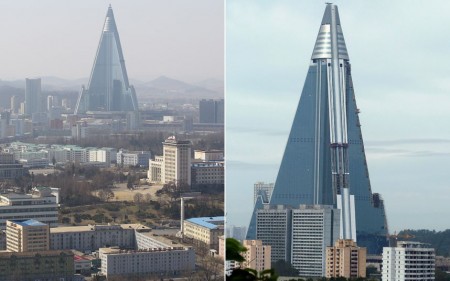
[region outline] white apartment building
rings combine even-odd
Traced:
[[[161,174],[161,181],[164,183],[174,182],[177,183],[185,183],[191,186],[191,141],[185,141],[177,140],[174,136],[167,138],[163,145],[163,164]]]
[[[149,161],[151,157],[151,152],[149,151],[131,151],[119,150],[116,155],[118,165],[129,166],[137,166],[146,167],[149,165]]]
[[[136,276],[142,275],[143,276],[153,275],[162,276],[174,276],[186,273],[190,273],[195,270],[195,253],[193,248],[189,247],[169,247],[165,248],[160,248],[141,250],[122,250],[115,248],[99,248],[99,256],[101,260],[101,273],[108,278],[115,276],[119,276],[123,277],[127,275]]]
[[[6,220],[34,219],[52,226],[57,226],[58,220],[58,205],[56,201],[56,197],[53,195],[45,193],[37,194],[19,194],[12,193],[5,195],[0,195],[0,229],[6,230]]]
[[[300,205],[300,207],[292,210],[292,233],[291,256],[291,262],[294,267],[299,270],[299,275],[307,277],[318,276],[316,277],[325,276],[326,270],[326,247],[333,246],[336,240],[339,239],[340,219],[340,211],[329,206],[319,205]]]
[[[382,273],[382,281],[409,281],[416,280],[427,281],[435,280],[435,250],[429,247],[429,245],[417,242],[409,241],[397,241],[397,247],[384,247],[383,250]]]
[[[195,252],[193,248],[179,243],[170,239],[164,235],[158,234],[149,229],[136,229],[135,233],[137,250],[122,250],[118,248],[101,248],[99,251],[99,256],[101,260],[101,272],[107,276],[146,275],[163,275],[174,276],[185,273],[191,273],[195,268]]]
[[[310,277],[325,276],[325,267],[326,247],[334,245],[334,243],[339,237],[340,221],[339,210],[329,206],[317,205],[301,205],[296,207],[281,205],[266,205],[256,211],[256,239],[262,240],[263,245],[271,245],[271,258],[273,263],[279,260],[289,261],[299,272],[299,275],[303,277]]]
[[[191,168],[191,174],[192,172],[191,178],[192,184],[224,184],[224,161],[212,161],[210,162],[200,162],[192,163]]]
[[[98,149],[94,148],[90,150],[89,151],[89,162],[100,162],[110,164],[111,162],[115,162],[117,159],[117,150],[114,148],[110,148],[104,147]]]

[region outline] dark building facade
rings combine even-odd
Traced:
[[[210,99],[208,100],[204,99],[199,102],[199,123],[210,123],[223,124],[224,122],[224,101],[223,99],[219,100],[214,100]]]

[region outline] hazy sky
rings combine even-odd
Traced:
[[[161,75],[190,82],[211,78],[223,79],[224,33],[224,5],[222,0],[197,0],[193,1],[175,0],[133,0],[129,1],[109,0],[82,0],[72,1],[50,0],[0,1],[0,32],[2,40],[0,55],[0,80],[21,79],[31,76],[54,76],[72,79],[89,77],[108,6],[112,5],[121,41],[129,78],[147,81]]]
[[[450,18],[448,14],[450,3],[446,1],[346,1],[334,1],[339,8],[341,22],[352,67],[352,73],[357,104],[361,111],[360,117],[372,188],[384,197],[390,232],[407,228],[426,228],[440,230],[450,228],[450,223],[445,219],[450,213],[450,96]],[[257,181],[274,182],[304,82],[310,59],[325,6],[325,2],[292,0],[272,1],[248,0],[228,0],[227,5],[227,93],[226,97],[227,127],[226,141],[227,161],[227,218],[229,224],[247,225],[253,208],[253,183]]]

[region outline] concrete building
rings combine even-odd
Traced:
[[[382,281],[409,281],[416,280],[427,281],[435,280],[435,250],[429,247],[429,245],[418,242],[408,241],[397,242],[397,247],[383,247]]]
[[[217,217],[207,217],[191,218],[184,221],[184,235],[197,241],[203,243],[212,249],[219,250],[219,237],[224,235],[224,216],[219,216]]]
[[[58,220],[58,205],[56,202],[56,197],[51,194],[19,194],[12,193],[4,195],[0,195],[0,229],[5,230],[6,228],[6,221],[9,220],[34,219],[52,226],[57,226]]]
[[[301,205],[295,208],[290,206],[280,205],[267,205],[263,206],[256,211],[256,234],[257,240],[262,240],[264,245],[272,245],[271,258],[273,262],[280,260],[284,260],[290,262],[299,272],[300,276],[307,277],[314,277],[325,276],[325,251],[327,246],[332,246],[339,237],[339,210],[325,205]]]
[[[327,247],[326,252],[326,278],[336,277],[355,278],[362,277],[366,277],[366,248],[358,247],[356,243],[352,240],[340,239],[336,241],[335,245],[331,247]]]
[[[223,99],[219,100],[213,100],[211,99],[209,100],[204,99],[199,102],[199,122],[202,123],[214,123],[223,124],[224,122],[224,101]]]
[[[162,180],[162,168],[164,163],[164,159],[163,156],[155,156],[155,159],[153,160],[149,160],[149,162],[148,179],[149,181],[155,183],[160,183]]]
[[[327,246],[332,246],[339,237],[340,219],[340,210],[334,209],[330,206],[325,205],[300,205],[300,208],[292,210],[292,234],[291,257],[291,262],[294,267],[299,270],[300,276],[325,276],[325,260]]]
[[[137,276],[143,275],[146,276],[152,275],[163,276],[176,276],[185,273],[191,273],[195,268],[195,252],[193,248],[182,244],[169,238],[168,236],[155,232],[148,228],[135,229],[136,241],[136,250],[122,250],[118,248],[101,248],[99,251],[99,256],[101,260],[101,272],[108,277],[113,276],[119,276],[124,277],[128,275]]]
[[[175,136],[167,138],[163,144],[163,165],[161,173],[161,182],[166,183],[173,182],[177,184],[179,183],[183,183],[191,185],[191,142],[187,140],[176,140]]]
[[[91,252],[103,247],[109,247],[116,246],[125,249],[134,249],[136,244],[135,230],[148,229],[148,227],[138,224],[122,224],[120,225],[98,225],[76,226],[55,227],[50,229],[50,249],[55,250],[63,250],[74,249],[83,252]]]
[[[259,272],[267,269],[271,269],[271,245],[263,245],[262,240],[243,240],[243,246],[248,250],[242,253],[246,261],[242,263],[242,268],[250,268],[255,269]]]
[[[0,153],[0,180],[7,179],[14,179],[22,176],[24,171],[23,169],[23,165],[21,164],[16,163],[14,159],[14,155],[11,153]]]
[[[193,248],[177,247],[169,247],[165,248],[157,248],[141,250],[121,250],[117,248],[99,248],[99,256],[101,260],[101,273],[108,278],[116,276],[125,278],[127,276],[147,276],[151,275],[164,276],[176,276],[185,273],[189,273],[195,270],[195,253]]]
[[[0,254],[0,281],[9,281],[13,280],[30,281],[42,280],[75,281],[74,272],[74,256],[72,252],[68,251],[53,251],[31,252],[8,252],[2,251]]]
[[[224,167],[225,165],[223,161],[211,161],[207,162],[198,162],[192,163],[191,168],[191,180],[192,184],[224,184]]]
[[[194,150],[194,159],[198,160],[207,161],[223,161],[224,159],[224,151],[222,150]]]
[[[26,78],[25,99],[25,111],[24,113],[31,116],[33,113],[37,113],[42,112],[42,108],[41,107],[42,103],[41,90],[41,79],[39,78],[30,79],[32,78]]]
[[[149,163],[149,161],[151,158],[151,152],[149,151],[131,151],[119,150],[119,152],[117,152],[117,164],[125,166],[133,166],[148,167]]]
[[[40,252],[49,250],[49,225],[40,222],[33,219],[29,219],[27,220],[8,220],[6,228],[6,247],[7,251],[16,252]]]

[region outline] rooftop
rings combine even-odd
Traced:
[[[151,229],[141,224],[109,224],[107,225],[98,225],[76,226],[64,226],[60,227],[50,228],[50,232],[53,233],[79,232],[97,231],[104,230],[109,229],[107,230],[114,229],[120,229],[118,228],[125,229]]]
[[[192,218],[185,220],[190,222],[201,226],[206,227],[210,229],[216,229],[224,225],[224,216],[218,216],[216,217],[206,217]]]
[[[33,219],[30,219],[26,220],[9,220],[12,222],[19,225],[24,226],[45,226],[46,224]]]

